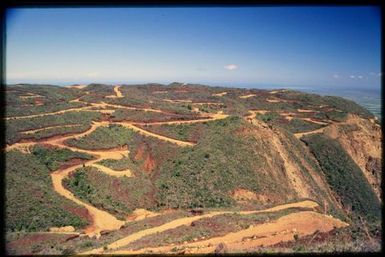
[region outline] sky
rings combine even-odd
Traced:
[[[381,40],[380,9],[373,7],[243,7],[229,8],[225,7],[175,8],[53,8],[8,9],[6,24],[6,83],[46,83],[61,84],[84,83],[145,83],[150,82],[169,83],[174,81],[222,86],[245,86],[255,87],[269,85],[285,86],[381,88]]]

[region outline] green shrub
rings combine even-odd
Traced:
[[[322,125],[311,122],[299,119],[294,118],[287,124],[286,123],[283,127],[293,133],[305,132],[315,130],[320,128],[324,126]]]
[[[108,127],[100,127],[90,134],[77,139],[70,139],[66,141],[67,144],[83,149],[95,150],[102,149],[108,149],[123,146],[127,144],[129,140],[131,140],[135,133],[133,130],[123,127],[119,125],[111,125]]]
[[[79,168],[72,176],[64,180],[64,184],[78,197],[83,200],[88,202],[94,206],[105,210],[116,216],[118,218],[124,220],[131,211],[137,208],[151,208],[154,204],[150,194],[153,189],[151,181],[144,175],[138,174],[138,176],[128,178],[124,177],[117,178],[103,173],[92,167]]]
[[[47,148],[40,145],[35,145],[32,150],[31,153],[42,163],[46,166],[47,166],[50,171],[53,171],[57,169],[63,164],[68,161],[74,158],[78,158],[88,160],[92,159],[94,158],[90,155],[85,153],[78,152],[74,152],[68,149],[64,148]]]
[[[82,208],[71,201],[59,195],[53,190],[48,168],[35,156],[28,154],[24,154],[18,151],[12,151],[6,153],[5,157],[6,163],[5,186],[5,225],[6,231],[44,231],[51,227],[58,227],[71,225],[78,228],[84,226],[88,223],[83,219],[70,212],[71,209]]]
[[[278,113],[274,112],[268,112],[265,114],[258,114],[256,117],[262,121],[265,122],[272,122],[280,118],[280,115]]]
[[[100,113],[94,112],[84,111],[79,112],[67,112],[62,114],[36,117],[26,119],[12,120],[7,120],[5,124],[6,126],[6,143],[11,144],[16,142],[22,139],[34,139],[38,140],[44,138],[74,132],[82,132],[88,129],[92,121],[100,119]],[[44,128],[46,127],[50,127],[53,126],[59,126],[57,127],[48,129],[29,134],[24,134],[20,132],[24,131]],[[60,127],[60,125],[71,125],[69,124],[80,125],[73,127]]]
[[[230,196],[230,192],[236,188],[243,188],[258,193],[282,193],[283,200],[292,195],[288,192],[288,184],[284,177],[275,179],[265,173],[268,168],[266,159],[262,156],[256,153],[265,149],[267,142],[256,141],[252,136],[240,135],[234,131],[242,131],[243,126],[249,126],[241,118],[235,117],[229,117],[229,118],[212,123],[207,133],[195,147],[181,150],[179,154],[170,160],[165,162],[160,169],[159,176],[155,182],[158,192],[157,196],[160,207],[190,208],[201,207],[224,207],[236,204]],[[276,187],[277,183],[281,186]]]
[[[307,136],[302,139],[309,147],[311,151],[317,159],[325,175],[327,181],[333,191],[335,191],[340,198],[345,208],[351,210],[354,215],[366,217],[369,220],[375,220],[380,218],[381,213],[380,204],[371,186],[360,169],[345,151],[338,141],[332,139],[324,135],[320,135],[315,135]]]

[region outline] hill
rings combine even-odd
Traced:
[[[225,88],[175,82],[170,84],[118,85],[89,84],[64,87],[45,85],[10,85],[6,87],[5,133],[6,237],[7,254],[131,253],[181,253],[301,251],[379,251],[381,239],[381,125],[371,113],[356,103],[340,97],[315,95],[289,90],[270,90]]]

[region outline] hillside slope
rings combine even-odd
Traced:
[[[175,82],[169,85],[154,84],[113,86],[98,84],[68,87],[58,87],[46,85],[11,85],[6,88],[7,107],[5,120],[6,126],[6,205],[7,251],[12,254],[105,253],[144,253],[148,251],[167,252],[206,252],[219,251],[239,252],[268,251],[286,242],[290,251],[295,251],[296,242],[320,243],[314,237],[329,238],[330,245],[319,250],[337,249],[342,245],[353,251],[378,251],[381,239],[381,126],[370,112],[353,102],[339,97],[321,96],[288,90],[263,90],[213,87]],[[272,232],[259,234],[258,230],[248,226],[256,226]],[[208,226],[192,225],[203,219]],[[176,235],[187,233],[183,243]],[[163,233],[164,240],[156,240],[157,233]],[[275,235],[290,231],[286,236]]]

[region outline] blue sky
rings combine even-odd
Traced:
[[[86,83],[95,82],[118,83],[157,82],[167,83],[174,81],[204,83],[214,85],[237,86],[247,85],[314,86],[364,87],[379,88],[381,79],[381,45],[380,10],[372,7],[255,7],[221,8],[111,8],[13,9],[7,11],[6,44],[6,73],[7,83],[29,82],[34,83]]]

